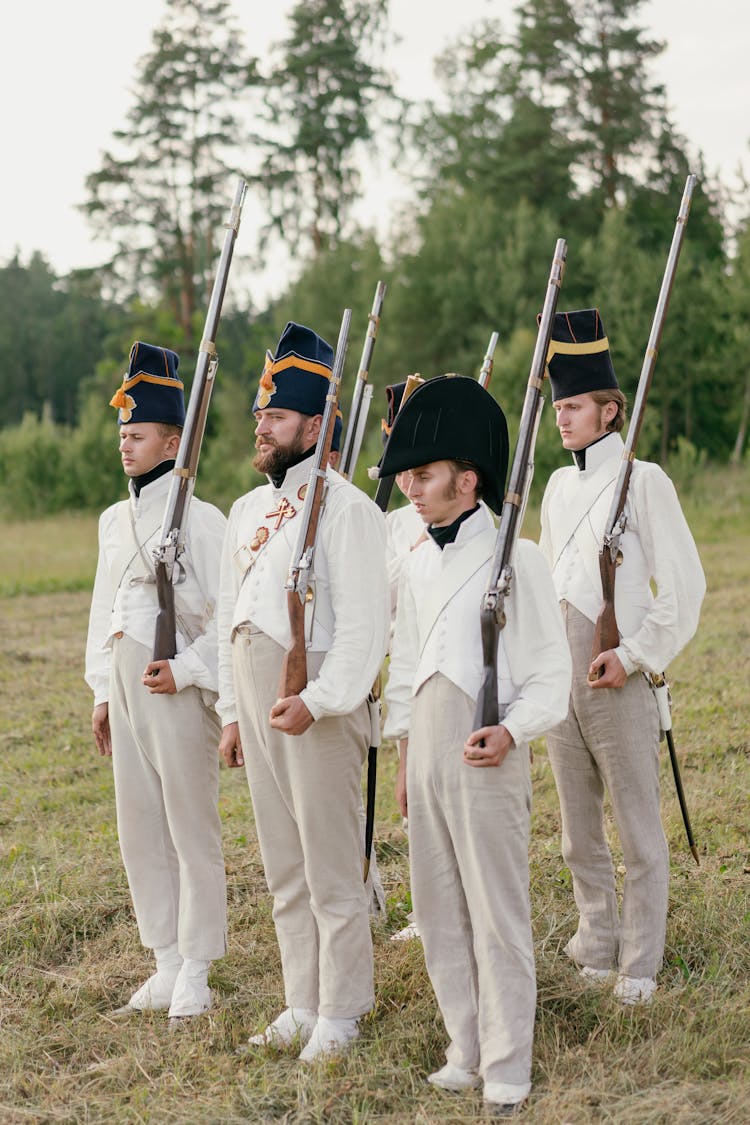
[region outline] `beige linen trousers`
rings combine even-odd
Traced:
[[[366,700],[350,715],[319,718],[302,736],[290,736],[269,727],[268,714],[277,697],[283,649],[263,632],[237,633],[233,643],[233,671],[243,753],[267,883],[274,900],[273,915],[281,957],[287,1006],[312,1009],[329,1018],[357,1018],[374,1005],[373,956],[368,909],[368,896],[363,879],[363,850],[360,821],[362,767],[367,752],[371,728]],[[314,678],[326,654],[308,652],[308,674]]]
[[[473,728],[474,702],[441,673],[436,673],[423,684],[412,701],[407,763],[407,787],[411,880],[415,916],[423,942],[427,968],[449,1036],[447,1062],[465,1069],[477,1069],[485,1083],[500,1084],[507,1101],[521,1101],[529,1092],[536,989],[530,915],[528,857],[531,793],[528,744],[513,747],[498,768],[473,768],[462,761],[464,741]]]
[[[644,676],[637,672],[629,676],[623,689],[591,690],[586,681],[591,659],[594,625],[568,602],[561,602],[574,669],[568,717],[546,735],[547,748],[558,791],[562,820],[562,854],[572,873],[574,896],[579,912],[578,930],[564,950],[576,963],[602,969],[618,968],[623,974],[637,978],[654,978],[662,964],[668,900],[669,855],[660,815],[659,778],[659,727],[656,701]],[[606,837],[603,805],[605,788],[609,795],[626,866],[620,919],[612,859]]]
[[[140,680],[151,657],[149,649],[125,635],[113,642],[109,700],[109,717],[113,750],[113,768],[119,841],[142,943],[152,949],[176,943],[184,959],[213,960],[226,952],[226,887],[218,806],[218,745],[220,730],[218,715],[204,704],[200,691],[190,686],[173,695],[149,693]]]

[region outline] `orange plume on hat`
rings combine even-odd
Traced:
[[[111,399],[109,405],[120,410],[120,422],[126,422],[129,420],[136,405],[135,399],[124,390],[124,383],[115,393]]]

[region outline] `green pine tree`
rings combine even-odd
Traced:
[[[167,0],[166,16],[153,35],[152,49],[139,64],[135,97],[126,128],[115,131],[116,150],[104,152],[101,167],[87,177],[88,198],[84,206],[96,233],[116,247],[109,266],[122,294],[162,300],[169,306],[186,342],[193,342],[194,312],[207,302],[220,246],[218,234],[232,198],[234,170],[247,137],[241,125],[241,104],[255,80],[255,65],[243,49],[229,0]]]

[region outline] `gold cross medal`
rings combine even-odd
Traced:
[[[282,497],[276,510],[266,513],[266,518],[277,520],[273,531],[278,531],[284,519],[291,519],[297,514],[297,510],[294,508],[286,497]]]

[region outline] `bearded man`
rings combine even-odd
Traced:
[[[390,628],[383,517],[372,501],[330,468],[314,556],[313,597],[306,607],[308,684],[300,694],[278,699],[282,658],[291,641],[285,586],[321,424],[333,361],[332,347],[309,328],[289,322],[272,357],[269,352],[253,407],[256,424],[256,467],[269,481],[236,500],[230,513],[222,559],[219,605],[219,712],[223,726],[220,750],[228,767],[246,767],[282,963],[286,1008],[249,1044],[259,1047],[300,1043],[303,1062],[343,1051],[358,1035],[358,1019],[374,1006],[373,963],[360,819],[361,773],[371,735],[367,696],[384,658]]]

